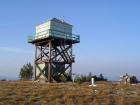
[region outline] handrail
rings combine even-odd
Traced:
[[[47,36],[59,37],[57,38],[61,37],[59,38],[70,39],[71,40],[80,42],[80,35],[70,34],[72,33],[66,33],[61,31],[49,29],[50,30],[47,30],[37,33],[34,35],[32,35],[28,36],[28,42],[32,42],[30,41],[41,38],[45,38]]]

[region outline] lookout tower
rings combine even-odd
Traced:
[[[46,82],[59,81],[59,80],[62,75],[66,78],[70,77],[72,74],[72,63],[76,62],[75,61],[75,57],[73,54],[72,48],[73,44],[79,43],[80,41],[80,37],[81,36],[72,34],[72,25],[69,24],[65,22],[55,18],[50,19],[36,26],[36,31],[35,35],[29,36],[28,37],[28,43],[31,43],[35,45],[34,58],[34,80],[45,80]],[[67,74],[66,72],[67,70]]]

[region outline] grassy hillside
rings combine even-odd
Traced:
[[[119,85],[118,83],[106,82],[98,82],[96,87],[89,87],[90,83],[84,83],[80,85],[71,83],[63,83],[47,84],[43,84],[35,82],[27,81],[1,81],[0,84],[0,105],[127,105],[139,105],[140,101],[140,86],[139,84],[135,85]]]

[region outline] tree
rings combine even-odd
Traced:
[[[27,63],[26,66],[24,63],[24,66],[20,69],[19,78],[24,79],[32,79],[33,73],[33,66],[31,66],[31,63]]]
[[[94,81],[98,81],[98,77],[95,75],[93,76],[94,80]]]
[[[99,81],[107,81],[107,78],[104,78],[103,74],[101,73],[99,76]]]
[[[76,75],[75,80],[75,82],[79,84],[79,85],[84,82],[86,82],[86,75],[78,75],[80,74]]]
[[[80,74],[76,75],[75,80],[76,83],[80,84],[87,81],[88,82],[90,82],[92,77],[93,78],[94,78],[95,81],[107,81],[107,78],[104,78],[103,74],[102,73],[98,76],[94,75],[94,77],[91,72],[87,75],[89,76],[83,75],[78,75]]]
[[[104,80],[104,77],[102,73],[99,75],[99,80],[102,81]]]
[[[107,81],[107,78],[104,78],[103,74],[102,73],[98,76],[94,75],[93,77],[95,81]]]
[[[94,77],[93,76],[91,72],[90,72],[88,76],[87,75],[87,80],[88,82],[92,80],[90,79]]]

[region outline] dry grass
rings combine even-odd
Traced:
[[[89,83],[84,83],[80,85],[77,84],[67,83],[44,84],[28,81],[1,81],[0,84],[0,105],[127,105],[139,105],[140,101],[140,86],[139,84],[135,85],[119,85],[118,83],[104,82],[97,82],[97,87],[89,87]]]

